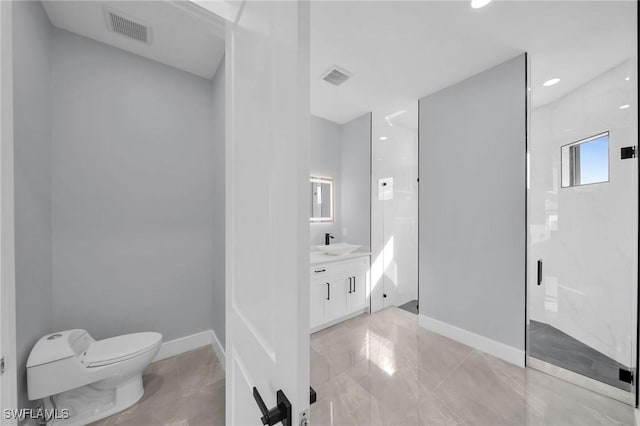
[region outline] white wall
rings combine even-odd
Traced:
[[[40,1],[13,2],[13,32],[14,130],[15,204],[16,318],[18,377],[18,402],[20,407],[29,406],[26,391],[26,361],[33,344],[43,335],[52,330],[52,264],[51,241],[52,236],[51,213],[51,89],[50,85],[51,69],[50,44],[52,28]]]
[[[161,332],[166,341],[211,328],[214,273],[214,257],[222,254],[214,251],[214,238],[224,239],[223,235],[214,236],[213,219],[222,215],[224,186],[219,180],[221,172],[215,169],[225,162],[215,144],[213,87],[209,81],[76,35],[55,29],[52,40],[53,124],[52,175],[53,197],[53,319],[54,329],[85,328],[97,339],[126,333],[149,330]]]
[[[485,343],[489,339],[498,356],[510,357],[511,362],[523,363],[525,338],[525,217],[526,109],[526,58],[522,55],[420,100],[420,150],[419,159],[420,173],[419,254],[420,316],[446,325],[451,330],[463,330],[467,335]]]
[[[630,368],[635,363],[634,340],[635,332],[637,252],[637,160],[620,160],[620,147],[637,145],[637,70],[631,60],[607,72],[555,102],[533,110],[530,149],[531,185],[529,193],[530,248],[529,265],[529,315],[531,319],[549,324]],[[605,131],[609,131],[609,182],[561,189],[561,146]],[[537,259],[543,259],[543,284],[537,287]],[[631,105],[629,109],[619,110],[623,104]]]
[[[386,111],[377,111],[373,112],[372,139],[372,182],[371,187],[372,211],[372,307],[374,311],[387,306],[398,306],[418,298],[418,121],[417,102]],[[392,188],[388,197],[380,195],[381,178]],[[386,117],[396,114],[400,111],[406,111],[388,119]]]

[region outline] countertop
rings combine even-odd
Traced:
[[[323,253],[312,247],[310,254],[310,266],[321,264],[342,261],[370,255],[371,254],[368,247],[362,247],[351,253],[344,255],[328,255]]]

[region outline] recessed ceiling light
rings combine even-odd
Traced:
[[[381,136],[379,139],[382,141],[389,139],[385,136]]]
[[[471,3],[471,7],[476,9],[481,8],[485,6],[491,2],[491,0],[472,0]]]
[[[559,78],[554,78],[549,80],[548,80],[543,83],[543,86],[547,87],[550,86],[557,84],[560,80]]]
[[[622,105],[618,108],[622,110],[629,108],[631,106],[628,104],[623,104],[625,105]]]
[[[629,81],[630,79],[630,78],[628,75],[625,79],[625,81]]]

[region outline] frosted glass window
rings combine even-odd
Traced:
[[[595,136],[570,144],[563,146],[561,154],[562,160],[562,187],[568,187],[607,182],[609,181],[609,133],[605,132]]]

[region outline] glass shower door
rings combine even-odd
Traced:
[[[601,74],[566,94],[542,105],[535,105],[535,92],[530,116],[528,206],[528,365],[634,405],[636,358],[638,247],[638,168],[636,155],[637,135],[637,58],[631,59]],[[535,56],[531,63],[535,82]]]

